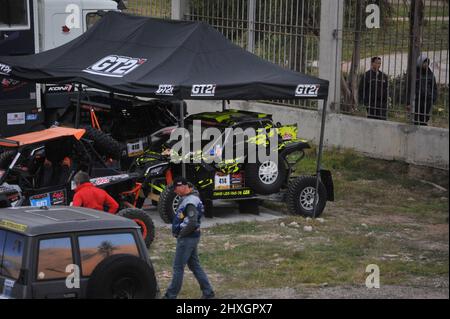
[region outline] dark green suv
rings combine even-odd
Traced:
[[[127,299],[156,298],[158,294],[158,287],[153,267],[138,227],[133,221],[122,217],[93,210],[76,207],[59,206],[48,208],[25,207],[0,209],[0,299],[62,298]]]

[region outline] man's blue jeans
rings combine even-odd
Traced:
[[[213,290],[209,282],[206,274],[202,268],[199,261],[197,248],[200,238],[201,237],[184,237],[177,240],[175,256],[173,267],[173,277],[171,283],[168,288],[165,297],[171,299],[175,299],[181,289],[184,275],[184,269],[187,263],[189,268],[193,273],[199,284],[204,297],[214,296]]]

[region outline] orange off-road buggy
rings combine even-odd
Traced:
[[[6,138],[0,138],[0,207],[41,206],[69,205],[73,198],[75,186],[72,180],[75,174],[80,170],[88,172],[92,178],[91,183],[107,191],[120,205],[117,214],[135,221],[140,227],[145,243],[149,247],[154,238],[154,224],[148,213],[135,207],[140,195],[142,198],[141,184],[136,182],[139,176],[135,174],[123,174],[109,165],[108,156],[102,156],[97,150],[104,152],[104,148],[98,145],[100,139],[93,140],[86,130],[61,127],[53,127],[48,129]],[[97,135],[102,133],[98,131]]]

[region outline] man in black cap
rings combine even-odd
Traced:
[[[193,185],[184,178],[180,177],[175,179],[173,184],[175,193],[181,197],[181,200],[172,223],[172,232],[177,241],[175,256],[173,267],[173,277],[164,297],[167,299],[175,299],[181,289],[184,273],[184,269],[187,263],[189,268],[193,273],[199,284],[202,291],[202,298],[209,299],[214,297],[214,292],[209,282],[206,274],[201,267],[198,255],[198,245],[200,238],[200,230],[201,218],[204,212],[204,207],[199,197],[198,192],[194,190]]]

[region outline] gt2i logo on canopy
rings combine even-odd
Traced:
[[[320,85],[316,84],[301,84],[299,85],[298,85],[295,91],[295,96],[298,97],[317,97],[319,91]]]
[[[0,74],[7,75],[9,75],[10,74],[12,70],[11,67],[5,64],[0,63]]]
[[[155,93],[156,95],[160,95],[173,96],[174,87],[173,85],[165,84],[160,84],[157,91]]]
[[[191,95],[192,96],[214,96],[215,94],[216,85],[214,84],[196,84],[192,86]]]
[[[147,61],[147,59],[126,57],[122,56],[111,55],[103,58],[83,71],[89,73],[97,75],[112,77],[122,77],[130,73],[143,64]]]

